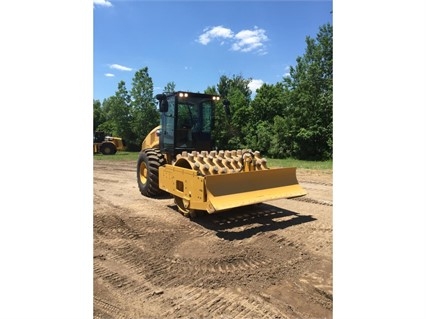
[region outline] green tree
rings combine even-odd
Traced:
[[[136,145],[131,146],[140,149],[141,142],[142,142],[150,131],[159,124],[159,113],[156,107],[155,100],[153,96],[153,82],[151,77],[149,76],[148,67],[144,67],[136,72],[132,80],[132,88],[130,92],[132,109],[132,132],[137,136]]]
[[[322,25],[315,39],[308,37],[306,39],[307,46],[304,56],[296,58],[297,64],[295,68],[290,67],[290,76],[283,79],[288,100],[284,113],[286,133],[293,141],[291,155],[299,159],[322,160],[332,158],[332,133],[333,129],[332,124],[333,118],[332,114],[333,88],[333,47],[332,43],[333,37],[331,24]]]
[[[103,110],[101,102],[98,100],[93,100],[93,131],[97,131],[98,130],[98,126],[104,122],[105,122],[106,118],[105,114]]]
[[[232,113],[231,114],[231,125],[227,132],[229,136],[227,148],[231,149],[246,148],[245,138],[247,133],[248,121],[251,115],[250,102],[245,95],[244,90],[237,86],[231,86],[228,93],[228,100],[230,101]]]
[[[162,92],[173,92],[175,91],[175,87],[176,87],[175,83],[172,81],[173,82],[168,82],[164,88],[164,91]]]
[[[208,86],[206,90],[203,92],[206,94],[217,95],[219,94],[218,91],[217,91],[215,86]]]
[[[271,135],[270,148],[268,154],[272,157],[285,158],[294,156],[294,151],[295,144],[291,129],[292,125],[293,118],[288,116],[285,118],[277,114],[274,118],[271,130]]]
[[[114,96],[105,99],[102,105],[102,111],[103,117],[102,123],[97,126],[99,131],[103,131],[114,136],[122,137],[126,142],[134,139],[134,135],[132,132],[130,125],[132,121],[132,111],[130,103],[130,96],[126,88],[124,81],[120,81]]]
[[[229,98],[233,91],[237,90],[240,91],[248,103],[251,101],[251,91],[249,87],[249,83],[251,82],[252,78],[246,79],[241,75],[233,75],[231,79],[224,75],[222,75],[219,80],[219,82],[217,85],[217,89],[219,93],[222,97]]]
[[[258,121],[264,121],[272,123],[275,116],[278,115],[282,115],[285,107],[285,100],[284,87],[283,83],[280,82],[272,85],[267,84],[263,84],[257,91],[257,93],[251,104],[253,112],[253,117]]]
[[[131,99],[129,93],[127,89],[124,81],[119,81],[117,91],[115,92],[115,96],[113,96],[109,113],[115,124],[115,132],[116,136],[122,137],[126,142],[134,140],[135,137],[131,129],[132,117]]]
[[[247,114],[251,99],[251,91],[248,85],[252,79],[245,79],[240,75],[233,75],[232,79],[224,75],[221,76],[217,85],[217,92],[224,98],[228,99],[231,105],[231,115],[228,119],[222,107],[218,107],[216,112],[215,119],[215,123],[221,123],[221,125],[216,125],[214,132],[215,142],[218,147],[222,149],[230,149],[239,148],[244,145],[244,141],[242,133],[247,119]]]
[[[116,132],[116,124],[112,115],[112,111],[111,111],[114,107],[115,101],[115,97],[113,96],[105,99],[104,100],[101,108],[103,113],[102,120],[96,127],[96,131],[103,131],[107,134],[113,135],[117,135]]]
[[[272,156],[274,155],[271,149],[271,145],[273,137],[273,130],[274,118],[278,115],[282,115],[285,107],[285,100],[284,87],[282,83],[277,83],[273,85],[263,84],[257,91],[257,93],[250,106],[250,111],[246,122],[245,137],[248,148],[255,149],[264,154]]]

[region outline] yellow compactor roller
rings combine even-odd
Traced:
[[[161,123],[148,134],[142,143],[137,163],[137,181],[141,194],[148,197],[155,197],[167,193],[172,195],[179,209],[185,216],[194,217],[197,211],[205,211],[212,213],[280,198],[292,198],[306,195],[306,191],[300,186],[296,177],[296,168],[268,168],[266,159],[262,158],[259,152],[250,150],[214,150],[211,133],[212,133],[215,106],[220,100],[220,96],[180,91],[166,94],[157,94],[161,116]],[[225,99],[222,104],[229,114],[229,103]]]

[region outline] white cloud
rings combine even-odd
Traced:
[[[115,75],[111,73],[105,73],[104,75],[107,77],[114,77]]]
[[[217,26],[210,28],[206,28],[203,30],[203,34],[199,35],[198,42],[204,45],[206,45],[211,41],[216,38],[232,38],[233,36],[233,32],[229,29],[222,26]]]
[[[110,1],[106,0],[93,0],[94,5],[96,5],[108,7],[112,7],[112,3]]]
[[[252,92],[253,93],[255,93],[257,89],[259,89],[264,83],[264,81],[260,79],[252,79],[248,85],[248,86]]]
[[[237,33],[235,37],[236,42],[233,44],[231,49],[235,51],[250,52],[255,50],[261,53],[265,53],[264,42],[268,41],[268,37],[266,35],[266,30],[255,27],[253,30],[243,30]]]
[[[290,66],[286,66],[285,69],[284,77],[289,77],[290,75]]]
[[[269,40],[264,29],[260,29],[255,26],[253,30],[241,30],[236,34],[230,29],[226,28],[222,26],[214,26],[216,27],[205,28],[202,33],[198,38],[197,42],[206,45],[214,39],[220,38],[225,39],[229,39],[233,42],[231,46],[231,50],[235,51],[246,52],[256,52],[263,55],[267,53],[264,42]],[[226,41],[221,41],[219,45],[224,45]]]
[[[113,64],[109,66],[112,69],[116,69],[122,71],[132,71],[132,68],[131,68],[117,64]]]

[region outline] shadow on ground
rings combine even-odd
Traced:
[[[263,203],[259,204],[235,208],[223,212],[212,214],[208,214],[205,212],[198,212],[197,217],[192,219],[192,222],[196,223],[208,229],[215,231],[218,237],[227,240],[240,240],[249,238],[261,232],[267,232],[290,227],[315,220],[311,215],[301,215],[295,212],[283,209],[269,204]],[[178,210],[177,207],[173,206],[174,209]]]

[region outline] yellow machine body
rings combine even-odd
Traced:
[[[101,153],[105,155],[114,155],[117,151],[121,151],[125,149],[125,144],[122,138],[120,137],[109,136],[104,134],[103,132],[95,132],[95,134],[93,146],[93,150],[94,154],[99,153]]]
[[[251,171],[225,174],[221,174],[201,176],[194,170],[172,165],[166,165],[159,168],[159,187],[163,190],[181,199],[184,207],[188,210],[204,210],[211,213],[227,210],[232,208],[254,204],[281,198],[292,198],[306,195],[306,191],[300,186],[297,180],[295,168],[272,168],[267,170]]]
[[[159,136],[160,126],[158,126],[156,127],[150,131],[143,141],[141,145],[141,150],[143,150],[151,148],[158,148],[159,146]]]
[[[143,196],[155,197],[165,192],[173,196],[178,209],[186,216],[194,217],[197,211],[205,211],[212,213],[228,210],[234,208],[268,201],[281,198],[293,198],[308,194],[299,184],[296,177],[296,168],[267,168],[267,160],[261,156],[259,152],[248,149],[232,150],[215,150],[213,143],[213,124],[215,103],[222,103],[226,111],[230,101],[219,102],[221,97],[214,95],[179,91],[155,96],[159,102],[159,110],[161,114],[160,125],[152,129],[143,140],[137,163],[136,171],[139,190]]]

